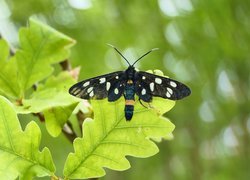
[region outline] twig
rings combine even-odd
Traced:
[[[70,64],[68,59],[65,60],[61,62],[60,63],[61,66],[63,70],[68,71],[70,71],[72,69],[71,64]]]
[[[77,136],[73,129],[72,123],[68,121],[67,122],[64,126],[62,130],[62,131],[67,138],[73,143],[74,139],[78,137]]]
[[[45,122],[45,118],[43,114],[40,112],[38,113],[33,113],[33,115],[38,117],[41,122]]]
[[[76,114],[76,115],[78,122],[79,127],[80,129],[81,134],[82,132],[82,124],[85,118],[84,114],[80,111]]]

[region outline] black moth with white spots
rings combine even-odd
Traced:
[[[99,76],[82,81],[74,85],[69,89],[69,93],[74,96],[84,99],[101,99],[108,98],[108,101],[112,102],[117,100],[123,95],[125,99],[125,116],[126,120],[131,120],[133,115],[134,106],[135,100],[134,96],[136,95],[139,96],[139,100],[143,100],[145,102],[151,102],[153,97],[153,96],[160,97],[172,100],[178,100],[183,98],[191,94],[191,90],[184,84],[172,79],[164,77],[141,71],[136,71],[134,67],[135,63],[155,49],[153,49],[146,53],[138,59],[131,65],[128,61],[115,47],[111,45],[127,62],[130,66],[124,71],[119,71]]]

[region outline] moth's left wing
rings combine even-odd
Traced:
[[[124,71],[118,71],[112,73],[99,76],[92,78],[79,82],[74,85],[69,89],[69,93],[74,96],[84,99],[103,99],[109,96],[111,96],[112,100],[115,100],[119,98],[123,92],[124,86],[122,78],[123,79]],[[118,93],[116,88],[119,88]]]
[[[185,85],[182,83],[172,79],[164,77],[141,71],[137,72],[136,72],[135,76],[136,82],[135,81],[136,87],[136,93],[139,97],[141,99],[146,102],[150,102],[152,100],[152,96],[155,96],[173,100],[178,100],[183,98],[191,94],[191,90]]]

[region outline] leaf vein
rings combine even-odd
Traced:
[[[113,158],[109,158],[106,156],[100,155],[102,154],[93,153],[93,155],[106,159],[107,159],[115,163],[119,164],[119,162],[112,159]]]
[[[104,141],[99,144],[118,144],[125,145],[129,145],[137,147],[144,149],[146,149],[140,145],[127,142],[123,141],[125,142],[119,141],[114,141],[108,140],[110,141]]]

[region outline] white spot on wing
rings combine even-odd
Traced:
[[[106,82],[106,78],[101,78],[99,79],[100,83],[101,84],[105,82]]]
[[[94,92],[92,90],[91,93],[90,92],[89,96],[92,97],[94,96]]]
[[[141,92],[141,95],[145,95],[146,93],[146,89],[143,88]]]
[[[177,87],[177,84],[175,82],[171,81],[170,80],[170,85],[173,87]]]
[[[91,83],[88,81],[84,83],[83,86],[84,87],[86,87]]]
[[[162,83],[162,79],[158,78],[155,78],[155,82],[158,84],[161,84]]]
[[[167,91],[166,95],[169,99],[171,96],[172,95],[168,92]]]
[[[114,90],[115,95],[116,94],[120,93],[119,92],[119,91],[116,87]]]
[[[75,88],[74,90],[73,88],[73,93],[74,95],[78,94],[81,90],[82,89]]]
[[[109,90],[111,85],[110,82],[107,82],[106,85],[106,90],[108,91]]]
[[[147,78],[144,76],[142,76],[142,79],[145,80]]]
[[[76,93],[74,92],[76,92],[78,88],[77,87],[73,88],[70,92],[70,93],[75,95]]]
[[[167,88],[167,91],[171,94],[173,94],[173,90],[171,88]]]
[[[87,93],[90,93],[93,89],[93,87],[89,87],[87,90]]]
[[[152,81],[150,84],[150,90],[153,91],[154,91],[154,83]]]
[[[117,79],[119,79],[119,76],[114,77]]]
[[[81,98],[84,92],[85,91],[80,91],[76,96],[76,97],[80,97]]]

